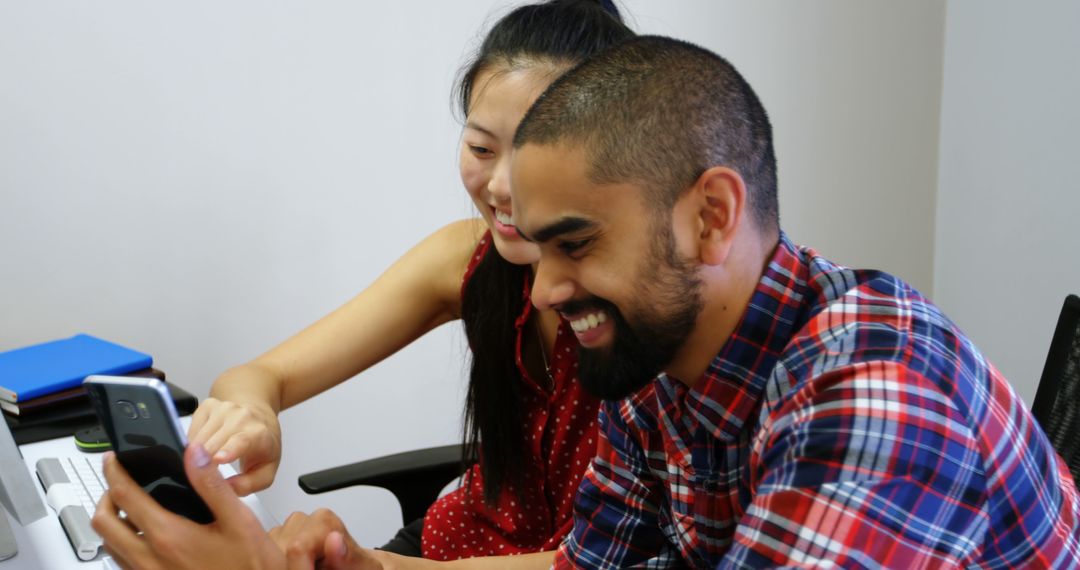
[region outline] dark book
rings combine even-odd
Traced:
[[[47,408],[38,413],[25,416],[15,416],[8,414],[1,414],[11,430],[18,445],[73,435],[76,431],[100,425],[98,419],[87,398],[73,403]],[[198,406],[198,399],[186,391],[166,381],[168,387],[179,415],[190,415]],[[162,380],[164,374],[155,369],[162,376],[151,375]]]
[[[82,404],[86,402],[88,397],[85,387],[81,384],[75,387],[30,399],[13,403],[5,400],[0,400],[0,409],[9,414],[22,417],[26,417],[43,411],[52,410],[65,406]],[[149,378],[155,378],[165,381],[165,375],[162,371],[152,368],[145,369],[120,375],[125,376]]]

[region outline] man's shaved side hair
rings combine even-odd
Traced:
[[[616,45],[582,63],[554,82],[533,105],[517,129],[514,141],[515,149],[527,144],[570,144],[586,152],[589,179],[596,184],[635,183],[644,186],[648,199],[666,213],[703,172],[713,166],[727,166],[741,175],[747,187],[748,208],[759,230],[773,233],[779,229],[775,156],[769,119],[755,92],[733,66],[718,55],[690,43],[657,36],[640,36]]]

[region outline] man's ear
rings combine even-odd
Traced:
[[[699,249],[702,262],[709,265],[720,265],[726,260],[731,250],[738,228],[742,225],[746,199],[746,188],[742,177],[735,171],[726,167],[711,167],[701,174],[695,183],[693,192],[698,196],[700,225]]]

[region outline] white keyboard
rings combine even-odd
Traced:
[[[90,525],[90,520],[105,489],[101,455],[79,455],[75,456],[41,458],[35,465],[35,469],[45,491],[48,504],[56,512],[78,558],[85,561],[95,558],[100,551],[102,540]]]

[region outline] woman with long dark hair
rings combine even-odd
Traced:
[[[437,231],[407,253],[368,288],[345,305],[252,362],[230,369],[215,381],[210,396],[196,411],[190,431],[190,442],[203,445],[217,464],[240,460],[241,473],[230,481],[240,495],[268,487],[276,473],[282,447],[277,413],[356,375],[439,325],[460,317],[473,354],[466,402],[464,439],[468,458],[474,462],[461,487],[436,502],[423,519],[410,523],[384,550],[439,560],[540,552],[535,565],[550,565],[550,554],[570,529],[574,493],[595,450],[597,401],[582,391],[576,377],[576,333],[553,311],[536,311],[529,301],[532,266],[539,255],[535,245],[523,240],[512,226],[508,168],[514,130],[530,105],[551,81],[577,62],[632,35],[610,1],[556,0],[519,7],[500,19],[487,35],[474,61],[464,69],[457,93],[466,120],[461,145],[460,168],[463,184],[481,213],[480,219],[459,221]]]

